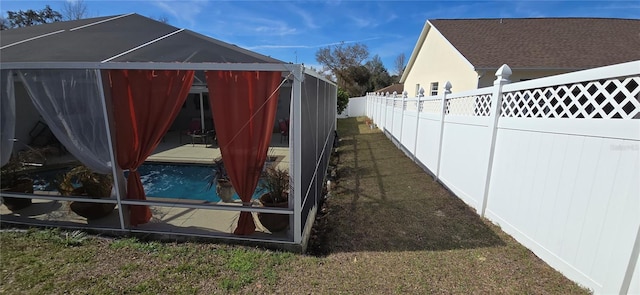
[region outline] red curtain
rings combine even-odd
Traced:
[[[281,72],[239,71],[207,71],[206,75],[209,92],[210,103],[216,128],[216,133],[224,164],[234,188],[245,205],[249,205],[253,194],[256,189],[272,136],[276,113],[279,94],[278,87],[281,80]],[[241,212],[237,227],[233,234],[242,235],[247,235],[255,232],[255,226],[251,212]]]
[[[155,149],[179,112],[188,94],[193,81],[194,71],[150,70],[110,70],[109,74],[115,129],[117,160],[120,168],[130,170],[127,180],[127,199],[142,200],[146,199],[143,187],[137,169]],[[132,205],[130,209],[130,223],[134,226],[148,222],[151,217],[151,212],[148,206]]]

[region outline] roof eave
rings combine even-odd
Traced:
[[[164,62],[114,62],[109,62],[0,62],[1,67],[8,70],[15,69],[125,69],[148,70],[219,70],[252,71],[290,71],[301,65],[282,63],[186,63]]]
[[[571,71],[584,70],[588,68],[580,67],[516,67],[518,66],[512,67],[511,65],[507,64],[513,70],[539,71],[550,71],[548,70],[557,71]],[[489,66],[477,67],[473,70],[478,71],[484,71],[497,70],[501,65],[499,66]]]
[[[424,44],[424,42],[428,33],[432,29],[443,37],[445,41],[451,48],[455,52],[465,61],[471,70],[477,70],[473,64],[447,39],[429,20],[427,20],[412,54],[409,60],[407,67],[404,71],[399,83],[405,83],[407,76],[414,64],[418,54]]]
[[[404,83],[407,77],[407,76],[414,64],[418,54],[422,47],[426,38],[428,32],[431,26],[432,26],[428,19],[424,25],[420,35],[416,44],[413,50],[406,67],[400,80],[399,83]]]

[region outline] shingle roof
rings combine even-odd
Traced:
[[[246,63],[284,63],[279,60],[187,30],[181,30],[177,28],[137,14],[93,18],[74,21],[68,21],[0,31],[0,62],[101,62],[107,60],[118,62],[179,62]]]
[[[402,94],[402,93],[404,89],[404,85],[401,83],[396,83],[391,85],[375,91],[376,92],[387,93],[387,92],[391,93],[395,92],[398,94]]]
[[[626,62],[640,59],[640,20],[636,19],[574,18],[532,18],[516,19],[507,18],[503,19],[436,19],[428,21],[477,69],[493,69],[507,63],[511,68],[533,69],[584,69]]]

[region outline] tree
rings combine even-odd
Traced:
[[[366,90],[367,92],[377,90],[388,86],[392,84],[393,82],[390,76],[381,59],[377,54],[372,59],[365,64],[365,66],[370,72],[369,84]]]
[[[85,18],[88,16],[87,7],[86,3],[82,0],[77,0],[73,1],[65,1],[63,5],[62,11],[62,15],[65,20],[77,20]]]
[[[399,83],[399,82],[401,78],[402,77],[395,74],[393,75],[391,75],[391,78],[390,76],[392,83],[393,84]]]
[[[7,19],[9,24],[9,28],[23,27],[47,23],[60,21],[62,20],[62,16],[59,12],[52,10],[48,4],[43,10],[37,11],[30,9],[26,11],[19,10],[18,12],[11,11],[7,11]]]
[[[347,77],[349,82],[344,85],[345,89],[351,97],[358,97],[364,95],[368,91],[370,87],[371,73],[365,66],[359,65],[355,65],[347,68],[344,72]]]
[[[367,59],[369,55],[367,45],[358,43],[350,45],[346,45],[342,41],[340,44],[321,48],[316,52],[316,60],[335,75],[338,86],[344,89],[348,89],[347,85],[352,84],[354,80],[348,76],[347,71],[348,68],[361,66],[363,61]]]
[[[156,20],[160,22],[165,24],[169,24],[169,18],[165,15],[163,15],[156,18]]]
[[[405,62],[406,62],[404,53],[401,53],[401,54],[397,56],[394,62],[394,69],[398,77],[402,77],[405,67]]]
[[[0,30],[5,30],[10,28],[10,24],[8,20],[4,17],[0,16]]]
[[[336,82],[336,78],[335,77],[331,71],[324,69],[318,69],[312,66],[303,65],[307,68],[316,72],[321,76],[325,78],[330,81]]]
[[[337,110],[338,114],[342,113],[347,107],[349,102],[349,93],[347,93],[344,89],[338,88],[337,95]]]

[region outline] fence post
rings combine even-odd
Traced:
[[[378,121],[378,126],[382,126],[383,125],[382,120],[382,99],[379,94],[379,93],[376,92],[376,98],[378,103],[377,110],[377,115],[379,122]]]
[[[368,96],[369,97],[370,109],[370,114],[369,118],[371,118],[373,122],[374,119],[375,121],[375,102],[374,97],[371,92]]]
[[[375,119],[375,96],[374,98],[373,93],[370,93],[369,95],[370,105],[371,103],[370,112],[370,117],[372,120],[373,122]]]
[[[380,124],[381,120],[380,107],[381,109],[381,103],[379,95],[376,92],[375,96],[376,100],[376,118],[377,124]]]
[[[375,93],[376,108],[375,111],[376,121],[376,126],[379,126],[381,121],[380,106],[381,108],[380,102],[380,98],[378,95],[378,93]]]
[[[374,93],[371,93],[370,95],[372,104],[371,113],[371,118],[373,122],[377,122],[377,117],[376,119],[377,111],[376,113],[377,107],[377,99]]]
[[[367,93],[366,97],[367,97],[366,101],[367,111],[367,117],[373,120],[373,105],[371,100],[371,96],[370,93]]]
[[[384,124],[382,129],[384,133],[384,129],[386,129],[388,124],[387,123],[387,116],[389,104],[388,97],[384,96],[384,93],[381,93],[382,96],[384,101]]]
[[[386,97],[391,98],[391,121],[389,131],[389,133],[392,137],[392,143],[393,141],[393,136],[394,138],[393,129],[395,113],[395,97],[391,97],[389,92],[386,92],[385,95]]]
[[[417,111],[416,118],[416,122],[415,137],[413,153],[414,162],[418,162],[417,156],[418,136],[419,132],[418,131],[419,127],[420,113],[421,112],[420,107],[421,98],[425,95],[422,93],[417,96],[416,105],[416,113]],[[403,93],[403,97],[407,98],[409,93],[405,90]]]
[[[440,126],[439,131],[438,147],[437,162],[434,178],[436,181],[439,179],[442,153],[443,140],[444,126],[444,121],[447,108],[447,95],[451,93],[452,84],[448,81],[445,84],[441,103],[440,118],[439,122]],[[420,90],[423,91],[423,89]]]
[[[509,77],[511,76],[512,72],[509,66],[504,64],[496,71],[496,79],[494,82],[494,86],[491,101],[491,120],[489,124],[490,135],[489,148],[489,156],[484,187],[484,191],[480,206],[480,216],[484,218],[487,205],[490,184],[495,150],[495,144],[497,132],[497,127],[500,116],[502,101],[502,89],[503,85],[510,83]]]
[[[402,134],[404,118],[405,104],[405,99],[402,95],[401,100],[401,116],[400,133],[398,138],[399,144],[399,146],[402,146]],[[395,90],[393,93],[394,98],[395,97],[397,97],[397,93]]]
[[[367,96],[368,113],[369,111],[368,117],[372,119],[373,121],[374,115],[374,107],[373,98],[370,92]]]
[[[371,119],[370,114],[369,107],[370,109],[369,100],[369,96],[367,92],[365,95],[365,116]]]
[[[375,115],[376,117],[374,122],[378,122],[376,123],[380,124],[380,119],[381,121],[380,114],[380,98],[376,92],[375,97],[376,103],[376,107],[375,111],[376,115]]]
[[[382,100],[379,94],[377,93],[376,92],[377,106],[377,113],[378,125],[380,126],[384,125],[382,124],[382,115],[381,111],[382,107]]]
[[[627,268],[621,284],[619,294],[628,294],[630,286],[636,266],[636,263],[639,261],[638,258],[640,255],[640,226],[636,233],[636,237],[632,249],[631,256],[627,265]]]

